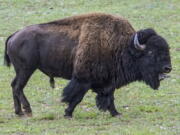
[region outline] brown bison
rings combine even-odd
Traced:
[[[70,81],[63,91],[63,96],[62,101],[68,103],[68,107],[65,111],[65,116],[71,117],[74,110],[77,104],[80,103],[87,91],[90,89],[97,93],[96,102],[98,108],[105,111],[108,110],[112,116],[116,116],[120,114],[117,111],[114,104],[114,90],[135,81],[142,81],[144,82],[154,89],[158,89],[161,80],[165,78],[167,73],[171,72],[171,63],[168,45],[164,38],[159,35],[152,29],[146,29],[138,31],[135,31],[129,22],[124,18],[112,15],[99,13],[93,13],[95,14],[90,14],[71,17],[47,23],[28,26],[10,36],[6,42],[5,55],[4,57],[6,65],[10,66],[11,62],[15,68],[16,75],[11,84],[13,93],[15,111],[16,115],[31,114],[31,107],[23,92],[23,89],[31,76],[37,68],[51,78],[50,81],[53,87],[54,77],[61,77]],[[24,112],[22,111],[21,104],[24,110]]]

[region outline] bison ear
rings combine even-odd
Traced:
[[[156,35],[157,35],[155,31],[153,29],[149,28],[147,29],[141,30],[135,33],[133,41],[134,41],[134,47],[139,50],[144,50],[146,47],[146,43],[151,36]]]

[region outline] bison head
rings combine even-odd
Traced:
[[[171,63],[169,50],[169,46],[165,39],[159,35],[152,29],[144,29],[146,30],[141,30],[136,33],[135,34],[133,37],[131,49],[131,53],[136,57],[136,63],[138,67],[141,80],[145,82],[147,84],[154,89],[158,89],[158,88],[160,85],[160,81],[167,77],[167,72],[168,74],[171,70]]]

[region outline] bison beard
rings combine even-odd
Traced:
[[[97,94],[96,101],[97,107],[101,110],[110,112],[112,116],[116,116],[120,114],[116,109],[114,103],[114,92],[116,88],[119,88],[134,81],[143,81],[154,89],[158,88],[160,84],[160,76],[163,76],[171,71],[171,64],[168,45],[164,38],[160,36],[152,29],[145,29],[136,32],[127,20],[121,17],[105,14],[96,13],[98,14],[91,14],[71,17],[47,23],[29,26],[15,33],[8,38],[6,42],[5,53],[4,57],[5,63],[8,67],[12,63],[16,72],[16,75],[11,85],[12,87],[15,111],[17,115],[31,114],[31,107],[23,92],[23,89],[31,76],[36,69],[38,69],[50,77],[50,81],[51,87],[54,87],[54,77],[60,77],[71,80],[63,90],[62,101],[67,103],[68,107],[65,111],[65,116],[71,117],[74,110],[77,104],[80,103],[87,91],[91,89]],[[22,112],[21,103],[24,109]]]

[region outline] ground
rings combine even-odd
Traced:
[[[101,135],[180,135],[180,45],[179,47],[180,39],[180,1],[178,0],[126,0],[124,1],[116,0],[46,0],[0,0],[0,135],[70,135],[92,135],[96,134]],[[144,84],[136,82],[117,90],[115,94],[116,99],[115,102],[118,110],[123,113],[122,118],[112,118],[109,113],[99,112],[95,105],[95,94],[90,91],[88,92],[83,101],[76,109],[74,113],[74,118],[70,120],[63,117],[64,111],[66,105],[60,102],[61,94],[68,81],[61,79],[56,79],[56,89],[51,89],[48,80],[50,79],[40,72],[36,70],[24,91],[28,98],[32,106],[33,112],[33,117],[31,118],[24,117],[20,118],[14,115],[12,94],[11,91],[10,83],[14,76],[14,71],[12,67],[10,69],[4,66],[3,65],[4,42],[9,35],[25,26],[54,20],[65,17],[90,12],[102,12],[121,15],[128,19],[136,30],[151,27],[155,29],[159,33],[166,38],[171,47],[171,51],[173,70],[170,78],[162,82],[159,91],[154,91]]]

